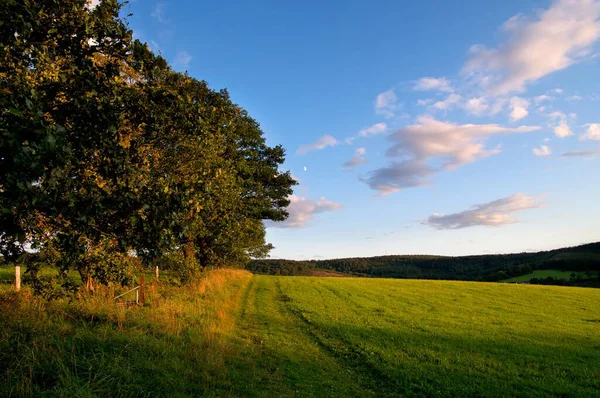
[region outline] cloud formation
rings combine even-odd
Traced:
[[[512,97],[510,101],[509,105],[511,109],[510,118],[511,121],[517,121],[522,119],[529,114],[528,109],[530,102],[524,98],[518,97]]]
[[[542,157],[546,156],[550,156],[552,152],[551,151],[548,146],[542,145],[541,147],[537,148],[533,148],[532,151],[534,154],[534,155]]]
[[[324,149],[328,147],[331,147],[339,145],[339,141],[334,137],[330,135],[325,135],[320,138],[315,142],[311,144],[305,145],[300,146],[297,151],[298,154],[302,154],[310,152]]]
[[[366,162],[367,161],[364,155],[366,153],[366,149],[362,147],[356,149],[351,159],[344,163],[343,165],[344,169],[349,170],[357,166]]]
[[[517,194],[486,203],[476,205],[471,209],[456,213],[446,215],[440,214],[434,214],[430,216],[422,223],[441,230],[448,229],[458,229],[477,226],[500,226],[514,223],[518,221],[510,214],[529,209],[538,208],[543,205],[537,199],[518,192]]]
[[[192,59],[192,56],[186,51],[178,51],[175,58],[174,63],[177,66],[186,69],[189,65]]]
[[[515,91],[523,91],[528,83],[535,81],[549,74],[566,68],[589,55],[593,45],[600,37],[600,2],[593,0],[559,0],[532,21],[520,14],[513,17],[504,23],[503,31],[509,37],[496,48],[488,48],[483,45],[473,45],[468,53],[470,57],[463,70],[477,81],[489,94],[500,95]]]
[[[553,129],[555,135],[560,138],[564,138],[574,134],[573,133],[569,126],[567,122],[567,117],[564,113],[559,111],[555,111],[547,115],[550,119],[554,121],[559,123],[551,125]]]
[[[318,200],[313,200],[293,195],[289,195],[290,204],[287,209],[289,216],[284,222],[269,222],[265,224],[269,227],[286,228],[305,228],[308,224],[317,214],[327,212],[340,210],[343,206],[341,204],[334,202],[322,197]]]
[[[462,99],[460,95],[452,93],[448,95],[448,96],[445,100],[439,101],[433,104],[433,108],[440,110],[448,110],[459,103],[460,103],[461,99]]]
[[[380,134],[386,132],[388,127],[386,123],[385,122],[381,122],[373,125],[367,128],[363,129],[359,131],[359,135],[363,137],[367,136],[372,135]]]
[[[586,125],[587,129],[587,132],[581,136],[581,140],[600,140],[600,123],[592,123]]]
[[[377,115],[381,115],[387,118],[392,118],[395,114],[401,107],[397,100],[397,97],[393,89],[381,93],[376,97],[375,104],[375,111]]]
[[[542,102],[547,101],[551,101],[555,98],[547,95],[539,95],[533,98],[536,105]]]
[[[446,78],[442,78],[424,77],[415,82],[414,87],[413,85],[413,90],[418,91],[432,91],[430,90],[445,92],[453,92],[454,90],[449,82]]]
[[[151,14],[151,16],[161,23],[166,23],[167,21],[165,16],[165,12],[166,6],[165,4],[161,2],[157,2]]]
[[[464,108],[467,112],[473,115],[480,116],[484,115],[488,111],[490,107],[486,98],[484,97],[475,97],[466,101]]]
[[[406,126],[399,129],[390,135],[389,140],[394,144],[388,149],[386,156],[399,158],[387,167],[375,170],[368,174],[363,180],[373,189],[383,195],[398,191],[403,188],[413,187],[430,184],[425,178],[441,171],[455,169],[468,163],[499,153],[499,148],[486,148],[484,144],[485,140],[492,135],[512,133],[523,133],[538,130],[538,126],[522,126],[511,128],[493,124],[470,124],[458,125],[453,123],[439,121],[429,116],[420,116],[417,120],[417,124]]]
[[[592,156],[600,154],[600,149],[597,150],[579,151],[562,153],[564,154],[560,155],[563,157],[583,157]]]

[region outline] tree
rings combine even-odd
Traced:
[[[0,129],[0,249],[6,258],[17,258],[25,244],[59,253],[55,263],[65,274],[68,269],[77,269],[91,288],[92,278],[104,283],[124,279],[127,260],[133,252],[147,265],[164,253],[183,251],[191,267],[242,263],[252,256],[264,256],[272,246],[265,243],[264,220],[284,221],[294,180],[277,168],[284,162],[284,148],[267,146],[258,124],[241,108],[231,101],[227,92],[211,90],[206,83],[172,70],[164,59],[154,54],[142,43],[132,40],[132,33],[119,16],[121,5],[113,0],[105,0],[93,9],[88,8],[85,0],[8,1],[0,7],[1,66]]]

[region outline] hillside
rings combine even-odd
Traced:
[[[451,257],[445,256],[404,255],[301,261],[270,259],[252,261],[246,265],[246,269],[260,274],[291,275],[305,275],[316,269],[332,270],[353,275],[392,278],[409,278],[484,281],[497,281],[528,274],[535,270],[588,271],[600,271],[600,242],[573,247],[533,253],[526,253]]]
[[[600,290],[562,287],[463,282],[353,278],[283,277],[256,275],[237,270],[210,271],[200,280],[181,288],[164,282],[149,284],[145,306],[124,308],[115,305],[110,294],[101,292],[74,302],[64,299],[50,302],[31,296],[28,289],[16,295],[0,285],[0,396],[204,396],[235,397],[308,396],[386,397],[394,396],[596,396],[600,390],[598,374],[600,329]]]

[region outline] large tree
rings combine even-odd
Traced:
[[[58,252],[58,264],[63,271],[74,268],[79,270],[84,280],[99,279],[104,282],[122,278],[127,255],[134,252],[147,264],[165,252],[183,251],[191,267],[242,263],[252,256],[262,256],[271,248],[265,241],[263,220],[281,221],[287,217],[286,207],[295,182],[290,175],[278,170],[284,159],[284,148],[267,146],[259,125],[240,107],[232,102],[227,92],[211,90],[206,83],[172,70],[164,59],[152,53],[144,44],[132,40],[132,33],[119,16],[120,4],[113,0],[105,0],[91,10],[85,0],[49,0],[44,2],[7,0],[0,7],[0,80],[2,84],[0,91],[0,249],[6,258],[16,257],[25,244]]]

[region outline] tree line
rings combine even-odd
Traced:
[[[310,273],[310,270],[319,269],[331,270],[357,276],[396,278],[443,279],[453,280],[497,281],[528,274],[537,269],[557,269],[567,271],[600,271],[600,242],[575,247],[532,253],[525,253],[450,257],[445,256],[404,255],[301,261],[270,259],[262,259],[251,261],[246,265],[246,269],[259,273],[287,275],[300,275]],[[583,285],[583,281],[574,279],[572,283]]]
[[[125,19],[120,16],[122,5],[115,0],[104,0],[92,9],[86,0],[3,0],[0,9],[0,253],[6,262],[20,261],[27,248],[65,275],[70,270],[77,270],[88,285],[124,280],[133,258],[147,266],[159,260],[176,265],[189,274],[208,266],[243,265],[251,258],[264,257],[273,246],[265,242],[264,220],[283,221],[287,216],[288,197],[296,183],[288,172],[279,171],[286,155],[282,146],[268,147],[259,124],[233,101],[226,90],[214,91],[205,82],[174,70],[162,56],[153,53],[146,44],[134,39]]]

